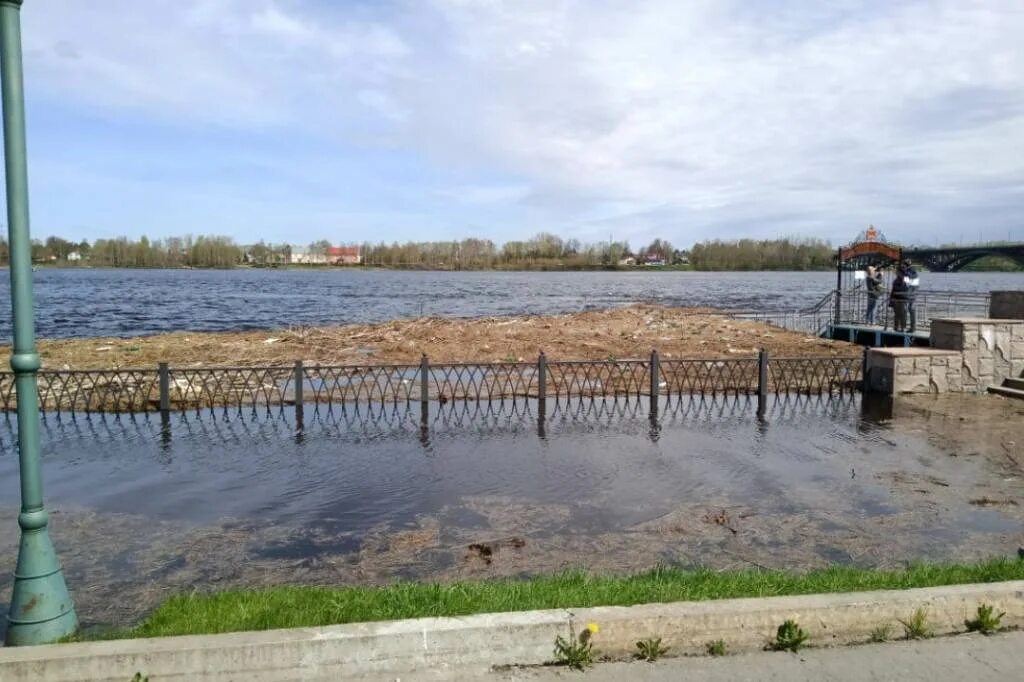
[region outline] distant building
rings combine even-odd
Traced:
[[[665,266],[666,262],[665,258],[657,254],[652,253],[645,256],[644,261],[644,265],[652,267],[661,266]]]
[[[636,265],[636,259],[631,256],[619,260],[619,266],[632,266]]]
[[[327,255],[322,253],[314,253],[308,247],[302,246],[292,246],[291,251],[290,264],[327,264],[329,261]]]
[[[327,255],[328,262],[335,265],[356,265],[362,263],[361,250],[360,246],[340,246],[338,247],[329,247]]]
[[[76,251],[73,251],[67,254],[66,259],[69,262],[78,262],[82,260],[82,257],[80,253]]]

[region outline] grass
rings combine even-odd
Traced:
[[[706,643],[706,650],[708,655],[715,657],[725,656],[728,652],[727,646],[724,640],[720,639],[712,641]]]
[[[917,609],[908,620],[899,620],[904,627],[906,639],[925,639],[932,636],[930,625],[928,623],[928,618],[927,609],[922,607]]]
[[[560,635],[556,637],[554,649],[554,664],[566,666],[573,670],[582,672],[593,665],[594,651],[592,637],[598,630],[597,624],[590,624],[577,635],[574,631],[570,622],[569,638],[565,638]]]
[[[1002,617],[1006,615],[1005,612],[996,613],[993,606],[986,604],[981,604],[977,609],[977,615],[975,619],[965,620],[965,625],[970,632],[979,632],[985,635],[990,635],[1000,630]]]
[[[775,640],[769,644],[768,649],[776,651],[789,651],[795,653],[805,644],[809,637],[807,633],[800,628],[796,621],[789,619],[778,627]]]
[[[651,662],[655,662],[669,651],[671,647],[664,646],[661,638],[648,638],[635,643],[637,651],[634,655],[635,659]]]
[[[871,631],[868,641],[872,643],[881,643],[886,642],[891,638],[892,628],[890,624],[884,624],[878,626]]]
[[[649,603],[897,589],[1024,579],[1024,560],[999,559],[966,565],[916,565],[903,570],[889,571],[839,567],[799,574],[769,571],[716,572],[708,570],[689,571],[661,568],[630,577],[597,577],[579,571],[532,579],[440,584],[403,583],[384,587],[285,587],[206,594],[196,593],[171,597],[134,629],[91,637],[147,637],[249,631],[425,617],[458,616],[482,613],[615,605],[624,606]]]

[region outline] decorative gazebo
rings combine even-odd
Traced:
[[[866,292],[862,284],[866,269],[870,266],[882,270],[886,289],[890,287],[897,268],[903,259],[903,247],[888,241],[883,233],[872,225],[857,235],[854,241],[838,250],[835,319],[836,324],[860,319],[866,299]]]

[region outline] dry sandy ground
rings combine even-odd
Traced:
[[[820,356],[856,354],[858,347],[779,329],[755,321],[739,320],[701,310],[636,305],[630,307],[562,315],[459,319],[433,317],[376,324],[327,327],[304,327],[267,331],[208,333],[183,332],[138,338],[93,338],[41,341],[39,345],[45,369],[98,369],[150,367],[162,361],[174,367],[283,365],[300,359],[309,364],[334,365],[416,363],[425,352],[433,362],[495,362],[533,359],[543,350],[551,360],[630,358],[644,357],[656,348],[664,358],[749,357],[764,347],[774,356]],[[9,349],[0,346],[0,355],[9,354]]]

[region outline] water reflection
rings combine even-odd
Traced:
[[[918,559],[976,558],[1020,546],[1016,505],[978,507],[970,499],[1019,500],[1019,486],[978,457],[952,457],[944,440],[887,420],[883,406],[848,396],[772,396],[759,420],[756,399],[747,396],[662,399],[654,411],[648,399],[499,402],[360,406],[321,405],[140,415],[45,415],[42,428],[43,464],[56,541],[85,617],[110,623],[137,617],[171,592],[202,586],[238,587],[271,583],[324,583],[515,576],[578,566],[621,574],[667,563],[689,566],[807,568],[834,561],[883,566]],[[15,516],[18,499],[13,417],[0,426],[0,506]],[[17,527],[0,532],[0,554],[15,556]],[[495,550],[490,564],[468,548],[485,544]]]
[[[201,435],[216,442],[236,443],[255,434],[290,435],[300,447],[306,436],[319,430],[402,440],[415,433],[423,444],[428,445],[433,431],[450,436],[460,431],[476,434],[534,429],[539,439],[546,440],[549,428],[582,428],[588,430],[613,429],[619,421],[647,420],[649,440],[656,443],[664,427],[697,422],[709,423],[736,420],[756,422],[762,431],[773,425],[815,416],[827,419],[846,417],[860,409],[861,419],[868,424],[882,424],[892,416],[892,399],[868,397],[863,400],[857,394],[815,395],[782,394],[769,397],[765,415],[758,416],[754,396],[716,395],[670,396],[653,405],[645,397],[609,398],[579,398],[555,400],[515,399],[474,402],[353,404],[310,404],[299,406],[233,407],[158,413],[43,413],[43,435],[56,441],[70,437],[97,445],[113,442],[157,439],[164,449],[170,448],[176,435],[190,437]],[[14,451],[17,427],[13,413],[4,413],[5,430],[0,435],[0,451]]]

